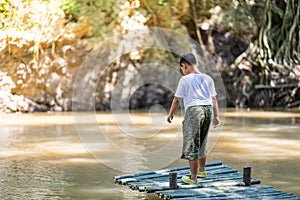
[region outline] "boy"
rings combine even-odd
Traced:
[[[213,122],[213,126],[216,127],[220,125],[220,120],[218,116],[218,105],[216,97],[217,94],[215,90],[213,79],[209,76],[200,72],[197,66],[197,62],[195,56],[191,53],[183,55],[180,59],[180,64],[182,72],[184,76],[180,79],[177,88],[167,119],[168,122],[171,123],[174,115],[174,113],[179,105],[179,101],[183,99],[185,114],[183,123],[183,145],[181,158],[189,160],[190,172],[192,173],[188,176],[183,176],[182,181],[189,184],[197,184],[197,177],[205,177],[206,175],[205,167],[206,159],[206,151],[207,135],[211,121]]]

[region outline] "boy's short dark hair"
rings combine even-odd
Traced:
[[[182,55],[180,59],[180,65],[185,64],[192,65],[196,65],[197,63],[196,59],[194,55],[195,54],[189,53]]]

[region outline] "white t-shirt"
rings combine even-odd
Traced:
[[[185,111],[188,107],[192,106],[199,105],[212,105],[212,97],[217,95],[215,88],[213,79],[209,76],[203,73],[197,74],[190,73],[190,74],[183,76],[179,81],[175,95],[175,96],[179,98],[183,98],[184,105]]]

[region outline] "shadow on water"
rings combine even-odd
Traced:
[[[128,173],[110,168],[106,163],[114,163],[115,159],[113,156],[104,162],[96,159],[90,154],[82,143],[77,133],[72,113],[51,114],[47,113],[39,113],[37,114],[25,114],[19,115],[15,114],[3,115],[0,124],[0,199],[12,199],[16,200],[27,199],[129,199],[159,199],[152,195],[147,195],[130,190],[126,187],[115,185],[112,180],[114,176]],[[299,130],[300,112],[264,112],[228,111],[222,133],[208,157],[208,161],[215,161],[220,160],[225,164],[241,171],[244,166],[252,166],[254,177],[261,179],[263,185],[271,185],[286,192],[290,192],[300,196],[300,187],[299,183],[300,171],[300,148],[299,144],[300,140]],[[168,125],[158,134],[153,135],[153,137],[142,144],[136,143],[134,148],[152,150],[161,146],[166,142],[170,141],[174,131],[179,130],[182,119],[178,117],[173,125]],[[116,133],[113,118],[108,114],[100,113],[96,115],[99,126],[104,125],[111,131],[111,139],[121,146],[126,139],[122,134]],[[129,166],[138,171],[144,169],[142,158],[138,155],[134,158],[126,158],[124,165]],[[144,129],[146,133],[151,133],[153,127],[144,122],[145,113],[136,114],[135,123]],[[177,158],[167,167],[187,165],[186,161]],[[103,147],[100,152],[109,155],[115,155]],[[163,151],[160,162],[164,162]],[[181,142],[175,147],[181,149]],[[216,136],[212,134],[210,139]]]

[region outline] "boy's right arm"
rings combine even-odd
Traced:
[[[219,126],[220,124],[219,113],[218,108],[218,104],[216,96],[213,96],[212,98],[213,110],[214,114],[213,121],[213,127],[215,128]]]
[[[169,114],[167,118],[167,120],[170,124],[172,121],[173,117],[176,110],[179,105],[179,99],[175,96],[173,99],[172,104],[170,109]]]

